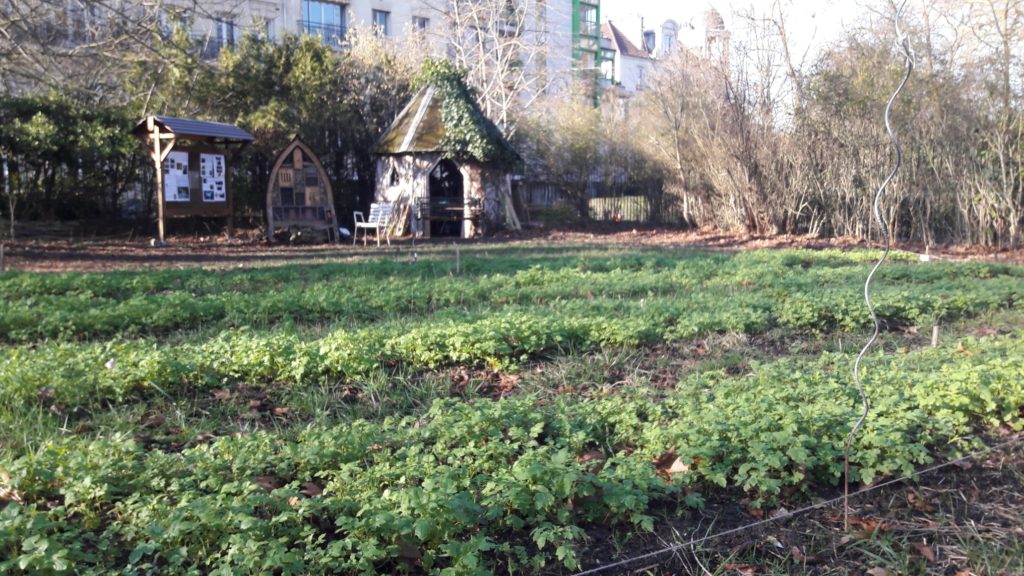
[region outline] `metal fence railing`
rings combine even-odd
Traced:
[[[335,25],[306,20],[298,20],[298,28],[302,33],[320,37],[322,42],[327,45],[337,48],[341,48],[341,42],[344,40],[347,30],[344,25]]]
[[[627,222],[675,226],[685,226],[687,222],[678,199],[670,194],[663,193],[660,186],[642,185],[638,184],[632,187],[635,191],[638,187],[643,193],[625,193],[615,194],[597,187],[591,191],[591,197],[587,200],[588,218],[593,221],[616,222]],[[559,219],[570,223],[569,218],[578,219],[582,217],[579,204],[566,197],[557,185],[545,182],[524,182],[519,184],[522,197],[532,215],[542,215]],[[563,222],[550,222],[556,224]],[[623,185],[629,183],[617,183]]]

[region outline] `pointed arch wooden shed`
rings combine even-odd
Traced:
[[[279,154],[273,166],[267,186],[267,224],[266,237],[273,241],[275,228],[282,227],[312,228],[318,230],[327,230],[329,239],[338,240],[338,227],[331,182],[318,157],[306,144],[296,137]]]

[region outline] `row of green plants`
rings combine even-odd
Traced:
[[[741,288],[724,297],[717,291],[694,291],[690,295],[625,299],[569,299],[545,305],[507,305],[499,309],[469,310],[452,306],[425,317],[392,320],[362,327],[337,327],[320,336],[299,328],[280,326],[270,330],[230,329],[191,341],[184,337],[172,344],[156,339],[113,340],[98,342],[55,342],[7,347],[0,350],[0,404],[32,402],[42,393],[67,406],[94,405],[105,402],[121,403],[141,396],[210,388],[235,383],[269,383],[301,385],[326,381],[358,380],[376,371],[402,366],[416,370],[454,365],[482,366],[506,370],[531,357],[686,340],[718,332],[761,333],[778,326],[813,331],[832,329],[852,330],[867,325],[869,316],[852,296],[830,289],[817,299],[798,295],[771,302],[762,294]],[[971,292],[946,295],[927,294],[903,288],[883,291],[875,299],[879,316],[891,326],[926,325],[937,317],[959,317],[1009,307],[1022,308],[1022,301],[1014,299],[1018,287],[1004,279]],[[548,275],[535,269],[524,274]]]
[[[171,269],[85,273],[74,272],[39,274],[9,270],[0,280],[0,297],[7,300],[44,295],[85,295],[117,299],[179,291],[200,295],[228,292],[270,292],[293,285],[319,282],[390,278],[420,281],[435,281],[455,270],[454,254],[446,246],[419,246],[419,263],[411,263],[408,255],[330,263],[318,262],[314,265],[294,263],[277,266],[215,269]],[[800,249],[730,253],[717,253],[684,249],[674,250],[635,248],[625,249],[613,246],[553,247],[527,247],[492,246],[486,245],[462,245],[461,276],[509,275],[536,268],[554,270],[577,268],[596,272],[674,270],[689,270],[706,277],[747,273],[765,274],[772,278],[790,274],[793,269],[800,268],[799,276],[818,273],[823,269],[838,269],[872,263],[878,256],[877,250],[808,250]],[[879,276],[910,281],[920,278],[930,281],[949,276],[949,264],[933,263],[921,267],[885,266]],[[955,263],[957,275],[982,278],[1004,275],[1022,275],[1020,267],[989,262]],[[889,264],[905,264],[918,260],[914,254],[894,250]],[[334,256],[348,257],[345,253],[325,252],[316,254],[328,259]]]
[[[576,569],[588,527],[596,523],[628,530],[656,528],[654,510],[700,508],[706,490],[729,486],[756,498],[751,506],[772,506],[787,486],[807,491],[812,484],[839,482],[843,442],[859,403],[848,377],[853,354],[827,354],[815,359],[786,359],[753,366],[747,375],[735,377],[718,371],[691,374],[666,391],[643,386],[596,389],[585,395],[552,397],[527,394],[497,401],[440,399],[422,414],[331,426],[311,425],[290,434],[260,432],[213,439],[179,451],[145,450],[130,437],[67,437],[1,466],[0,573],[76,572],[81,574],[136,573],[395,573],[408,570],[442,574],[486,574],[498,571],[531,572],[553,564]],[[869,483],[879,477],[908,474],[917,466],[967,446],[964,437],[978,422],[1021,428],[1024,399],[1024,332],[887,357],[870,356],[865,376],[874,414],[858,437],[852,457],[854,478]]]
[[[864,274],[860,261],[865,253],[838,254],[795,251],[787,254],[750,256],[715,256],[687,254],[679,260],[644,256],[543,261],[510,271],[506,259],[467,259],[466,274],[453,277],[439,271],[437,261],[425,261],[419,267],[393,261],[239,273],[231,272],[172,271],[150,275],[43,275],[13,274],[0,279],[0,338],[9,342],[93,339],[108,337],[164,336],[177,330],[249,326],[264,327],[283,322],[342,324],[351,328],[400,317],[425,316],[449,309],[480,312],[511,304],[544,306],[581,299],[608,301],[649,297],[692,298],[714,295],[723,303],[737,293],[756,295],[778,325],[801,329],[848,330],[863,327],[868,319],[858,290]],[[878,282],[878,302],[895,311],[891,323],[913,325],[968,316],[1015,305],[1023,298],[1024,268],[986,264],[957,266],[906,264],[888,267]]]

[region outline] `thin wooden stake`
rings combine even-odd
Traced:
[[[934,348],[938,346],[939,330],[939,326],[940,325],[936,324],[932,326],[931,346]]]
[[[456,262],[456,275],[461,275],[461,260],[460,249],[458,245],[459,244],[455,244]]]
[[[0,273],[4,273],[6,269],[5,266],[5,244],[0,243]]]

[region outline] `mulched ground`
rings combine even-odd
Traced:
[[[221,236],[185,236],[171,238],[166,246],[154,247],[149,238],[106,240],[88,240],[32,238],[5,242],[5,268],[42,272],[78,271],[82,272],[195,267],[214,268],[336,261],[409,250],[413,244],[409,238],[392,240],[392,247],[366,247],[344,243],[336,245],[297,245],[267,244],[257,230],[241,231],[236,239],[228,240]],[[849,238],[824,239],[806,236],[752,236],[707,229],[686,231],[654,228],[636,228],[620,225],[595,225],[581,231],[543,230],[499,234],[482,240],[459,240],[464,245],[511,244],[525,246],[616,244],[645,247],[688,248],[733,251],[766,248],[807,248],[814,249],[867,247],[865,242]],[[1024,249],[993,251],[967,245],[927,248],[928,255],[935,260],[983,260],[1024,263]],[[452,239],[418,242],[417,246],[451,246]],[[927,253],[924,245],[900,244],[898,248],[922,254]]]
[[[1024,574],[1024,459],[1019,435],[1004,431],[1000,437],[988,438],[989,445],[1017,442],[982,456],[920,475],[917,479],[894,483],[850,497],[850,530],[845,530],[842,504],[834,504],[791,516],[790,511],[842,495],[840,489],[820,490],[814,498],[794,497],[773,509],[754,509],[743,506],[744,494],[719,493],[702,509],[682,518],[662,518],[656,536],[614,534],[597,526],[588,533],[592,541],[582,572],[605,574],[647,574],[660,576],[694,574],[749,575],[776,574],[903,576],[910,574],[954,576],[1007,576]]]

